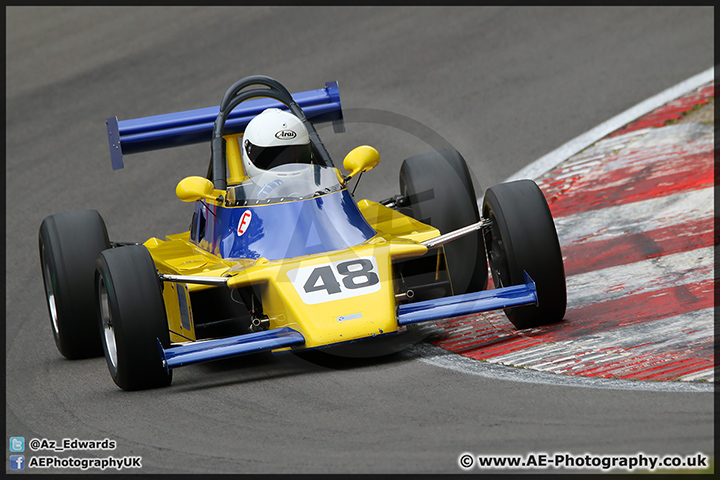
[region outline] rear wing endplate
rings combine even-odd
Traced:
[[[207,142],[212,141],[214,124],[219,112],[219,106],[119,121],[116,116],[106,119],[112,167],[115,170],[124,168],[123,155]],[[345,132],[338,83],[335,81],[326,83],[324,88],[291,94],[312,124],[332,122],[335,134]],[[264,110],[273,107],[288,110],[287,106],[273,99],[261,98],[244,102],[230,113],[226,122],[224,132],[228,135],[242,133],[250,120]]]

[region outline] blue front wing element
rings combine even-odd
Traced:
[[[188,344],[164,349],[158,339],[158,344],[163,364],[167,371],[172,368],[213,360],[274,349],[304,344],[305,340],[302,334],[288,327],[279,329],[263,331],[231,337]]]
[[[498,309],[524,305],[538,304],[537,290],[534,282],[525,271],[525,285],[521,285],[506,287],[418,302],[398,306],[398,325],[405,325],[422,322]]]
[[[525,271],[525,284],[442,298],[402,305],[398,306],[398,325],[404,325],[516,306],[538,304],[538,299],[535,283]],[[221,339],[204,341],[164,349],[158,339],[160,357],[167,372],[172,368],[235,356],[287,347],[304,345],[305,340],[302,334],[288,327],[258,332]]]
[[[214,123],[219,113],[219,106],[119,121],[115,116],[106,120],[112,166],[113,170],[123,169],[123,155],[207,142],[211,142]],[[302,109],[307,119],[314,124],[332,122],[336,133],[340,133],[344,131],[342,110],[337,82],[327,82],[324,88],[292,94],[293,99]],[[224,130],[225,134],[242,133],[250,120],[265,109],[273,107],[288,110],[285,105],[272,99],[262,98],[244,102],[229,114]]]

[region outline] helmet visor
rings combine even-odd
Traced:
[[[245,149],[250,160],[256,167],[266,170],[282,165],[293,163],[311,163],[311,149],[310,144],[300,145],[275,146],[263,147],[252,144],[249,140],[245,140]]]

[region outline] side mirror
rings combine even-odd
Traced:
[[[188,202],[192,202],[204,199],[214,201],[224,193],[214,189],[213,183],[207,178],[196,176],[191,176],[185,178],[179,182],[176,188],[176,194],[181,201]]]
[[[350,172],[344,179],[345,182],[359,173],[367,171],[377,166],[380,160],[380,155],[376,149],[367,145],[357,147],[348,153],[343,162],[343,167]]]

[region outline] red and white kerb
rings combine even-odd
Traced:
[[[713,84],[704,86],[630,124],[569,159],[536,180],[548,200],[554,218],[563,253],[568,293],[568,309],[564,321],[534,329],[518,330],[499,312],[452,318],[437,325],[446,335],[434,344],[475,359],[557,373],[612,378],[646,380],[714,381],[714,330],[713,326],[714,246],[719,243],[713,228],[714,214],[713,187],[714,127],[698,123],[666,125],[660,117],[671,119],[713,95]]]

